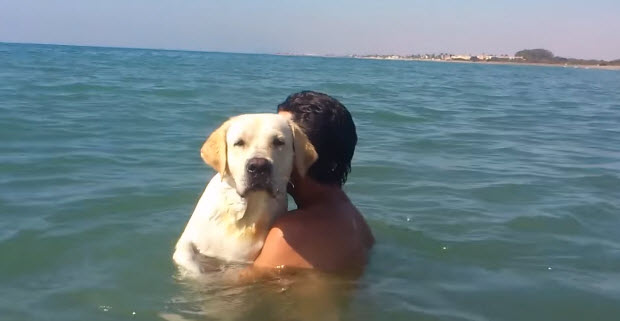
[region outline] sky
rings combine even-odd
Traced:
[[[620,0],[591,0],[587,1],[531,0],[378,0],[374,1],[328,0],[255,0],[222,0],[218,1],[196,0],[0,0],[0,42],[41,43],[210,51],[261,53],[332,54],[404,54],[427,53],[479,54],[513,54],[520,49],[547,48],[558,56],[594,59],[620,59]]]

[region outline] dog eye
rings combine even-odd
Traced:
[[[273,143],[274,146],[281,146],[285,144],[284,140],[280,138],[276,138],[278,137],[274,138],[272,143]]]
[[[234,146],[236,146],[241,147],[245,145],[245,142],[241,139],[237,140],[234,144]]]

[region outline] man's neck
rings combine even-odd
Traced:
[[[339,185],[335,185],[321,184],[310,178],[307,177],[296,184],[292,195],[295,202],[300,209],[315,205],[321,203],[329,203],[346,199],[346,196]]]

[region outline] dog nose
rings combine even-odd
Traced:
[[[248,161],[247,166],[247,172],[254,175],[259,175],[270,174],[272,169],[272,165],[271,165],[270,161],[264,158],[253,158]]]

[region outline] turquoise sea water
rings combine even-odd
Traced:
[[[0,320],[209,320],[214,319],[261,320],[618,320],[620,313],[620,72],[548,67],[388,61],[34,45],[0,44]],[[231,268],[224,264],[204,281],[192,284],[178,280],[171,259],[172,249],[212,171],[199,158],[198,151],[206,135],[230,115],[252,112],[271,112],[288,94],[304,89],[323,91],[340,99],[351,111],[358,127],[359,143],[346,189],[367,219],[378,241],[365,274],[358,281],[309,273],[241,286],[225,281]]]

